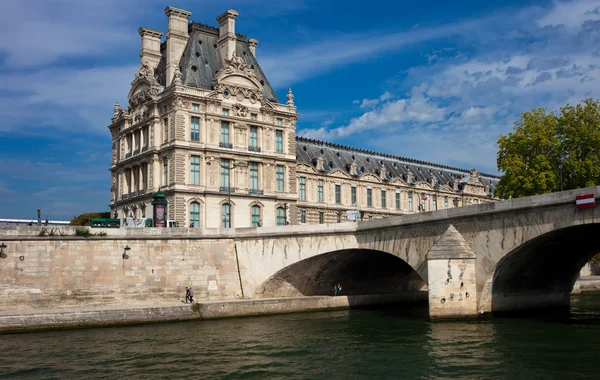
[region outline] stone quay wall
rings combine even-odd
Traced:
[[[143,299],[148,302],[183,299],[186,286],[192,286],[196,299],[234,299],[241,296],[240,280],[235,251],[235,245],[233,239],[160,239],[113,237],[78,237],[72,236],[7,238],[4,234],[0,238],[8,246],[0,259],[0,310],[63,307],[90,305],[125,304]],[[125,253],[124,246],[131,248]]]

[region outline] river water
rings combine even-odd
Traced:
[[[0,379],[331,379],[585,379],[600,378],[600,293],[572,297],[572,315],[520,318],[493,318],[453,321],[430,321],[422,316],[423,310],[411,308],[319,312],[209,321],[198,321],[126,327],[83,329],[0,335]]]

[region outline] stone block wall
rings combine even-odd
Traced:
[[[118,303],[152,302],[152,300],[173,301],[182,300],[186,285],[194,288],[196,299],[231,299],[241,296],[239,278],[233,240],[227,239],[143,239],[72,238],[58,237],[44,239],[14,240],[7,242],[9,246],[0,260],[0,310],[9,310],[13,307],[25,308],[55,307]],[[122,257],[126,245],[130,247],[126,259]]]

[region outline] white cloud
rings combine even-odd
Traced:
[[[589,96],[596,97],[600,72],[597,53],[597,36],[600,32],[600,22],[595,21],[600,15],[600,1],[582,1],[556,4],[544,12],[525,10],[519,12],[536,18],[519,17],[510,34],[503,34],[502,29],[488,30],[483,34],[475,29],[477,48],[459,55],[431,60],[427,65],[409,69],[402,85],[412,85],[410,92],[392,99],[387,92],[378,99],[364,99],[360,104],[366,108],[361,115],[353,118],[343,125],[304,130],[302,134],[337,141],[351,136],[354,141],[362,141],[371,149],[458,166],[469,166],[476,162],[480,170],[495,172],[498,134],[508,133],[521,112],[537,107],[556,109],[567,103],[576,103]],[[558,33],[546,26],[564,25],[571,28],[568,34]],[[396,95],[404,92],[401,87],[396,89]],[[524,37],[532,42],[523,44]]]

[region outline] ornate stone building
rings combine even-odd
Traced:
[[[116,216],[152,217],[151,194],[161,189],[168,199],[167,216],[182,226],[217,228],[263,226],[305,223],[326,223],[346,220],[346,210],[359,209],[363,220],[491,201],[497,177],[431,163],[372,152],[296,137],[297,114],[292,91],[288,91],[284,102],[280,102],[256,60],[257,40],[235,33],[236,10],[229,10],[218,17],[219,28],[188,21],[191,12],[167,6],[168,28],[165,42],[161,42],[162,32],[147,28],[139,28],[142,44],[140,55],[141,66],[132,83],[126,109],[116,103],[110,129],[112,136],[112,166],[111,209]]]

